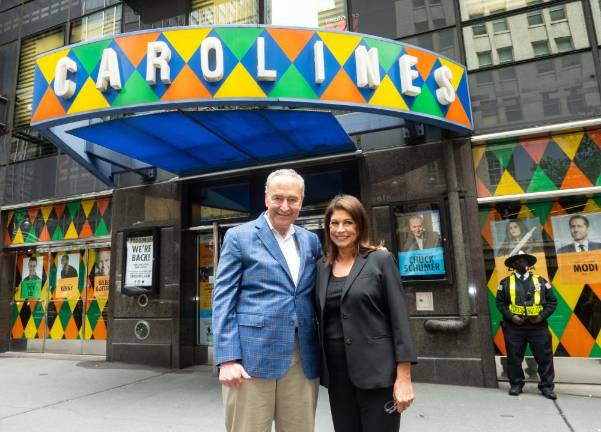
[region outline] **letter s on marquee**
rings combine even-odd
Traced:
[[[455,99],[455,91],[452,85],[451,81],[453,77],[452,72],[447,66],[442,66],[435,70],[435,80],[439,87],[436,91],[436,96],[439,103],[443,105],[448,105],[452,103]]]

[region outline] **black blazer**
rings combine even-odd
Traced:
[[[390,252],[381,250],[360,254],[355,260],[343,289],[340,308],[350,380],[356,387],[364,389],[385,388],[393,385],[396,378],[396,364],[402,362],[416,363],[416,353],[409,322],[398,266]],[[324,257],[317,264],[316,303],[319,324],[319,335],[322,362],[321,375],[321,384],[327,387],[329,383],[329,373],[325,356],[323,334],[324,310],[327,287],[331,271],[330,266]]]

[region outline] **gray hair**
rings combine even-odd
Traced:
[[[301,196],[304,197],[305,185],[303,177],[298,174],[295,170],[291,169],[281,169],[271,172],[267,178],[265,185],[265,193],[267,193],[270,185],[277,177],[292,177],[298,182],[301,187]]]

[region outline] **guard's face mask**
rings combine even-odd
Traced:
[[[515,269],[518,273],[523,274],[525,274],[528,268],[525,264],[521,263],[517,263],[516,265],[515,263]]]

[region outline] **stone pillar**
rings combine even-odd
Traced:
[[[109,309],[109,327],[107,351],[107,360],[175,368],[181,367],[180,350],[180,254],[181,232],[181,187],[178,182],[115,190],[113,196],[111,274],[111,297]],[[138,296],[130,297],[121,293],[121,286],[124,275],[123,260],[125,237],[123,229],[140,228],[159,227],[160,236],[159,255],[159,284],[157,294],[149,296],[147,305],[140,304]],[[135,325],[144,320],[149,326],[148,338],[141,340],[136,337]]]

